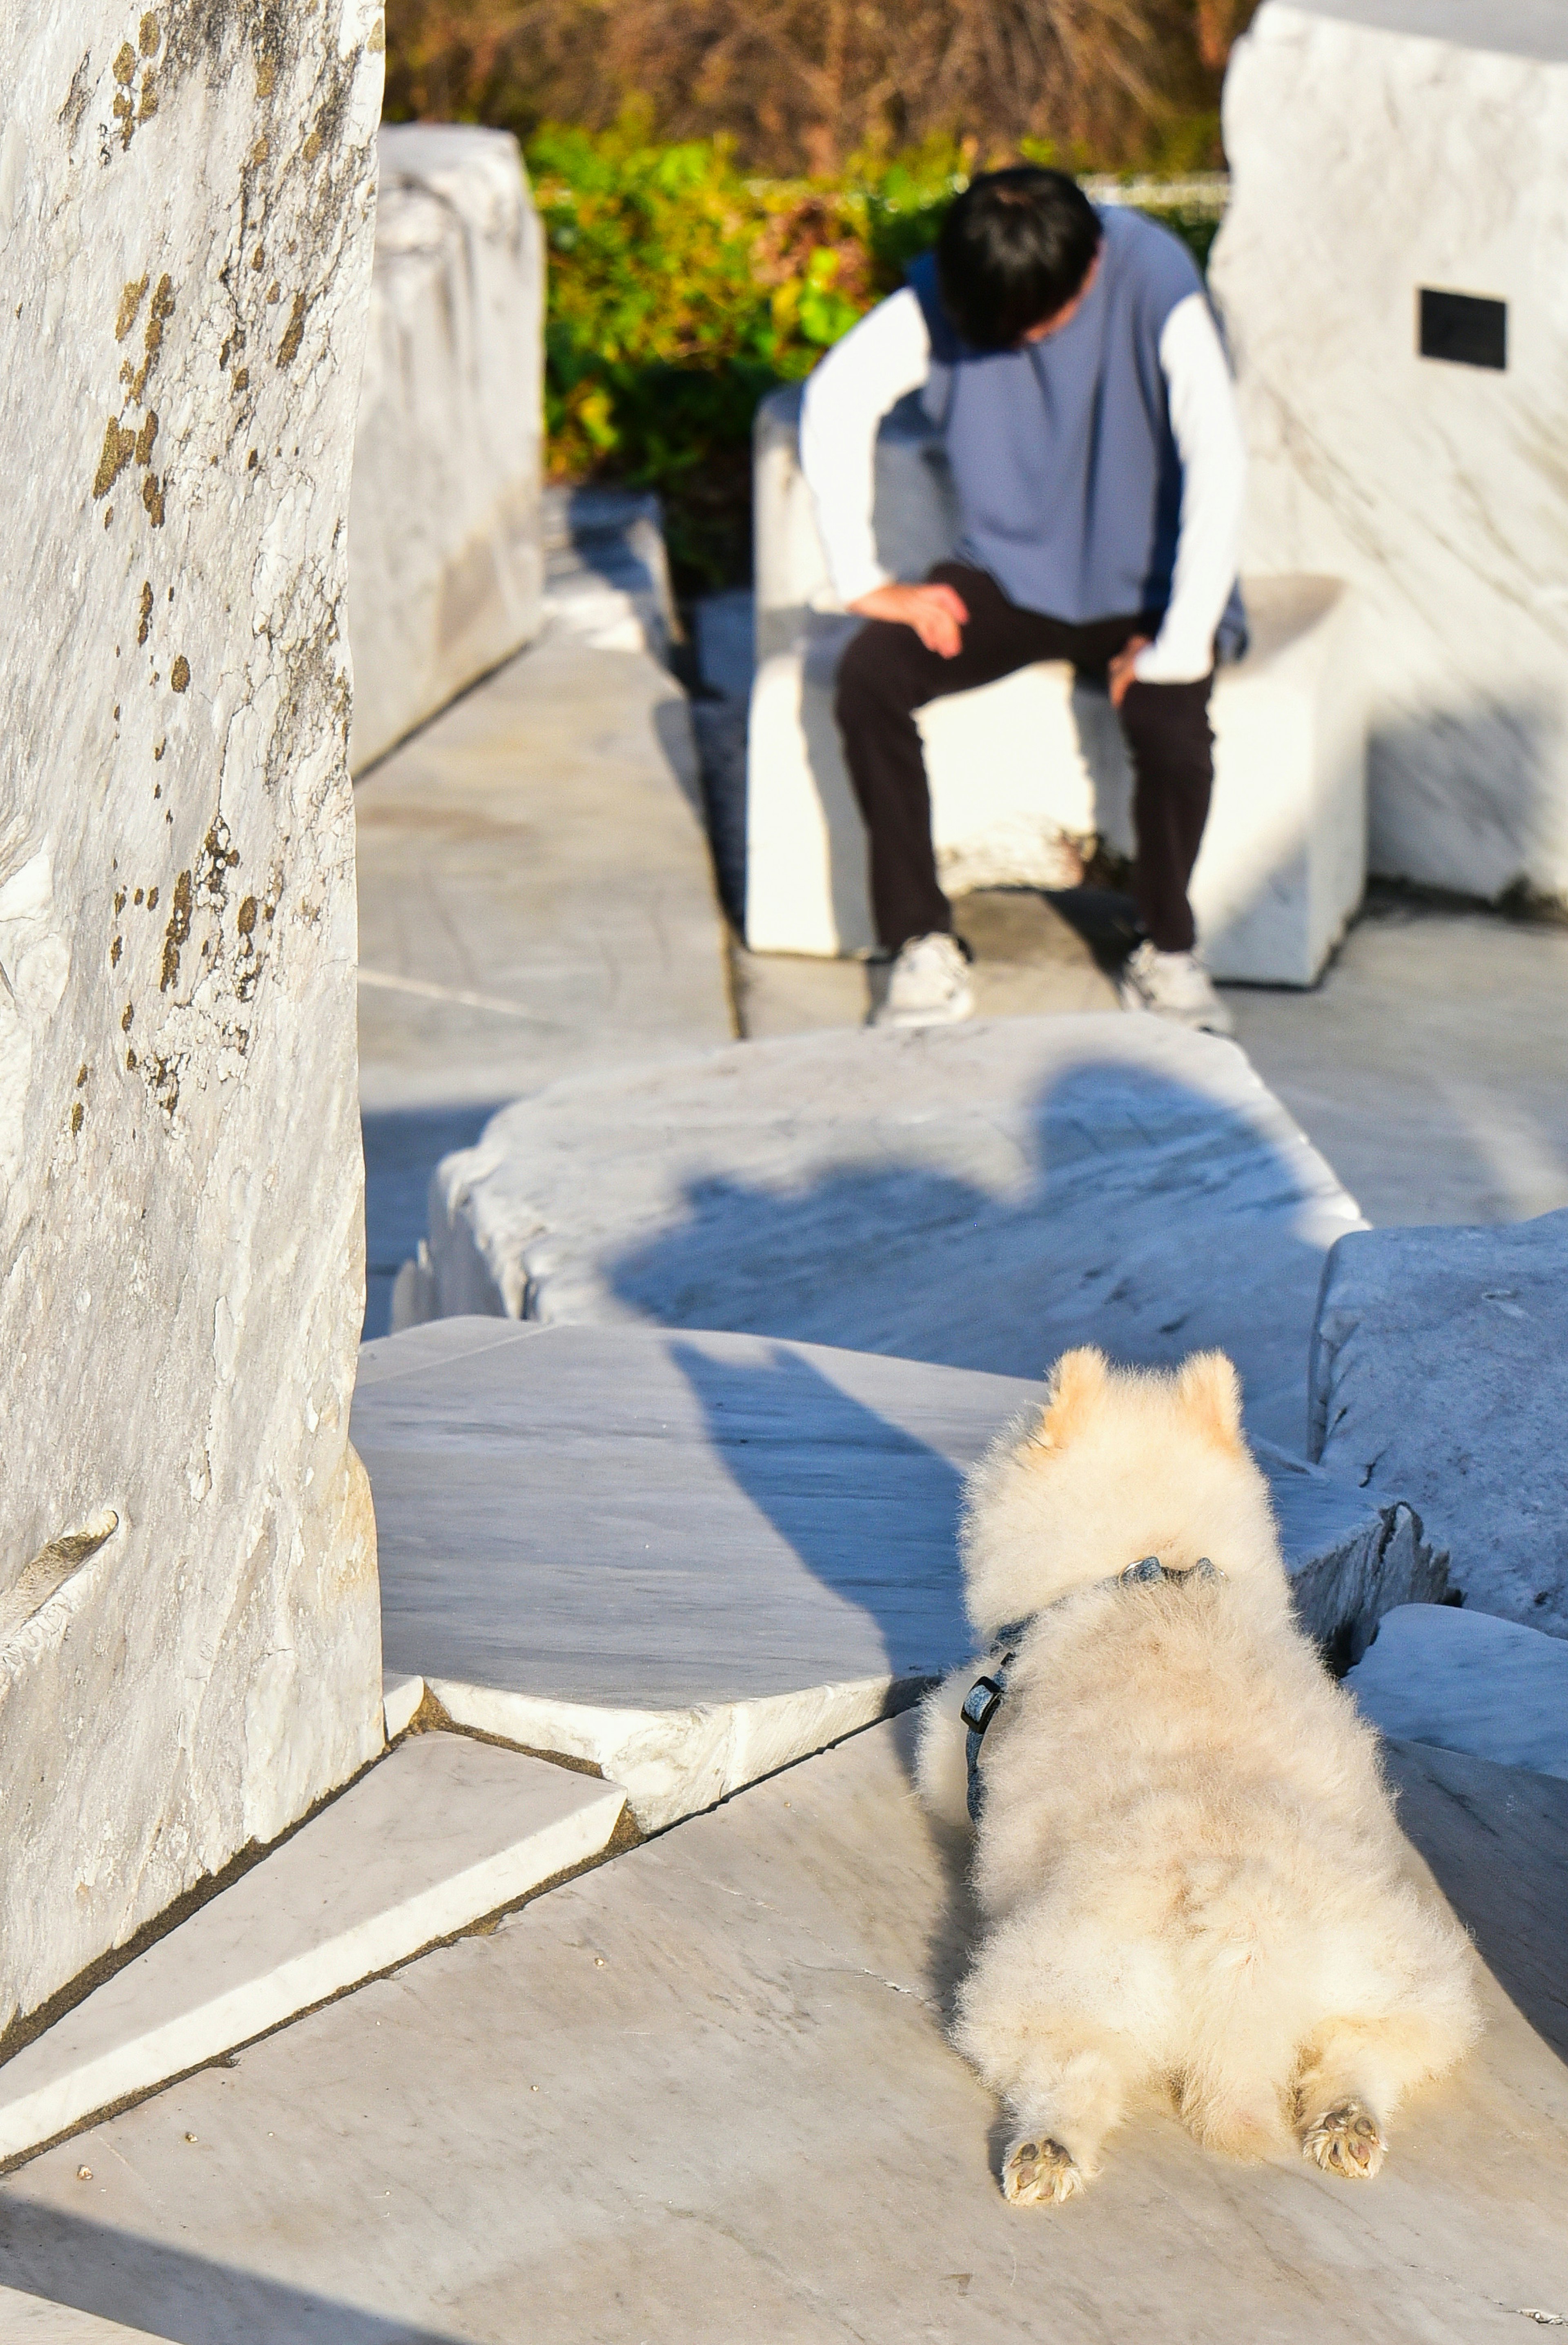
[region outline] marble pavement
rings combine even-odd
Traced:
[[[515,2345],[523,2335],[603,2345],[728,2345],[748,2334],[807,2345],[917,2338],[939,2345],[986,2338],[1116,2345],[1147,2335],[1191,2345],[1228,2338],[1309,2345],[1347,2324],[1390,2345],[1506,2345],[1532,2332],[1521,2311],[1568,2312],[1568,2070],[1522,2014],[1562,1924],[1568,1786],[1502,1774],[1531,1793],[1520,1894],[1502,1914],[1473,1868],[1478,1842],[1515,1843],[1494,1769],[1444,1754],[1395,1753],[1407,1826],[1486,1945],[1488,2035],[1454,2080],[1407,2107],[1384,2175],[1372,2188],[1338,2185],[1298,2159],[1245,2167],[1206,2155],[1165,2115],[1138,2116],[1120,2133],[1095,2191],[1060,2214],[1011,2210],[997,2192],[994,2108],[942,2036],[942,2016],[968,1924],[959,1881],[914,1806],[899,1722],[880,1727],[541,1898],[485,1936],[464,1938],[45,2155],[0,2183],[0,2281],[192,2345]]]
[[[425,1235],[427,1183],[440,1157],[476,1138],[492,1109],[564,1073],[673,1047],[726,1041],[732,1032],[721,927],[699,816],[696,757],[687,700],[660,657],[670,608],[661,546],[646,497],[546,493],[547,568],[545,634],[531,648],[478,685],[358,780],[361,1089],[367,1165],[368,1331],[387,1331],[394,1276]]]

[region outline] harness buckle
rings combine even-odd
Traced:
[[[977,1736],[983,1735],[1003,1699],[1004,1688],[993,1678],[982,1675],[972,1685],[961,1708],[961,1717],[970,1732]]]

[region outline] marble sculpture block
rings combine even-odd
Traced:
[[[1561,460],[1568,418],[1568,17],[1535,0],[1268,0],[1231,55],[1223,106],[1233,193],[1210,272],[1237,364],[1250,457],[1245,563],[1249,571],[1324,572],[1349,582],[1358,599],[1369,698],[1370,858],[1374,870],[1491,897],[1516,885],[1568,897],[1568,477]]]
[[[380,188],[368,341],[355,440],[351,523],[350,624],[356,680],[352,759],[356,772],[533,636],[541,625],[544,558],[541,521],[543,241],[515,139],[508,133],[462,125],[383,126],[379,137]]]
[[[1506,1227],[1385,1229],[1350,1233],[1335,1245],[1327,1261],[1309,1356],[1310,1456],[1373,1497],[1396,1495],[1417,1509],[1433,1546],[1447,1550],[1452,1581],[1469,1606],[1568,1638],[1568,1516],[1563,1504],[1563,1427],[1568,1419],[1568,1209]]]
[[[1251,1431],[1299,1454],[1305,1431],[1303,1367],[1323,1260],[1335,1237],[1360,1223],[1357,1206],[1235,1045],[1148,1017],[1088,1014],[980,1020],[923,1034],[848,1029],[748,1043],[561,1080],[499,1112],[474,1147],[446,1157],[431,1182],[430,1315],[489,1313],[563,1325],[645,1324],[755,1333],[1033,1377],[1070,1345],[1098,1342],[1117,1360],[1161,1365],[1211,1344],[1230,1349],[1242,1373]]]
[[[249,1844],[272,1839],[381,1748],[378,1590],[369,1487],[347,1439],[363,1290],[362,1178],[355,1086],[355,898],[344,598],[349,473],[369,285],[383,31],[374,0],[280,0],[265,12],[150,8],[137,16],[92,1],[67,12],[30,4],[0,18],[0,232],[7,283],[0,323],[0,442],[8,452],[8,618],[0,652],[0,1351],[7,1377],[0,1506],[0,2028],[35,2008]]]
[[[1304,575],[1247,582],[1252,645],[1244,661],[1220,670],[1210,710],[1216,736],[1216,797],[1193,884],[1193,900],[1208,963],[1220,977],[1308,986],[1314,982],[1361,897],[1365,875],[1364,722],[1352,606],[1333,578]],[[755,432],[758,671],[751,695],[748,756],[747,940],[753,950],[830,955],[866,951],[875,942],[866,886],[864,833],[843,761],[831,701],[838,659],[859,623],[837,614],[797,450],[799,389],[792,386],[762,402]],[[934,702],[922,714],[939,868],[950,893],[982,886],[1065,887],[1081,876],[1080,844],[1095,834],[1130,853],[1132,777],[1119,726],[1104,693],[1060,664],[1040,664],[983,688]],[[913,580],[952,550],[958,522],[944,456],[913,400],[886,419],[878,443],[875,515],[881,560],[892,575]]]

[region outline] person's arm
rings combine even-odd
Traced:
[[[926,382],[931,346],[917,295],[907,287],[879,304],[823,357],[808,381],[802,408],[799,437],[801,467],[812,497],[831,585],[846,609],[891,581],[877,558],[873,524],[874,453],[878,426],[897,400]]]
[[[1245,482],[1245,447],[1230,371],[1217,326],[1203,294],[1194,293],[1173,308],[1160,338],[1158,354],[1167,387],[1171,424],[1184,473],[1180,521],[1170,603],[1156,639],[1136,653],[1131,670],[1137,680],[1149,683],[1190,683],[1207,676],[1214,665],[1215,635],[1237,576]]]

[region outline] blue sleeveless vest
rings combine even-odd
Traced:
[[[1174,235],[1128,208],[1106,207],[1100,214],[1103,235],[1099,272],[1079,311],[1061,330],[1039,342],[1002,352],[981,351],[961,340],[942,306],[932,253],[914,263],[908,280],[921,306],[931,345],[931,369],[921,403],[945,442],[962,518],[958,557],[990,573],[1014,604],[1072,623],[1163,611],[1169,600],[1180,516],[1182,475],[1158,355],[1159,338],[1174,308],[1204,287],[1191,255]],[[1221,655],[1236,656],[1246,644],[1239,590],[1234,591],[1220,627]]]

